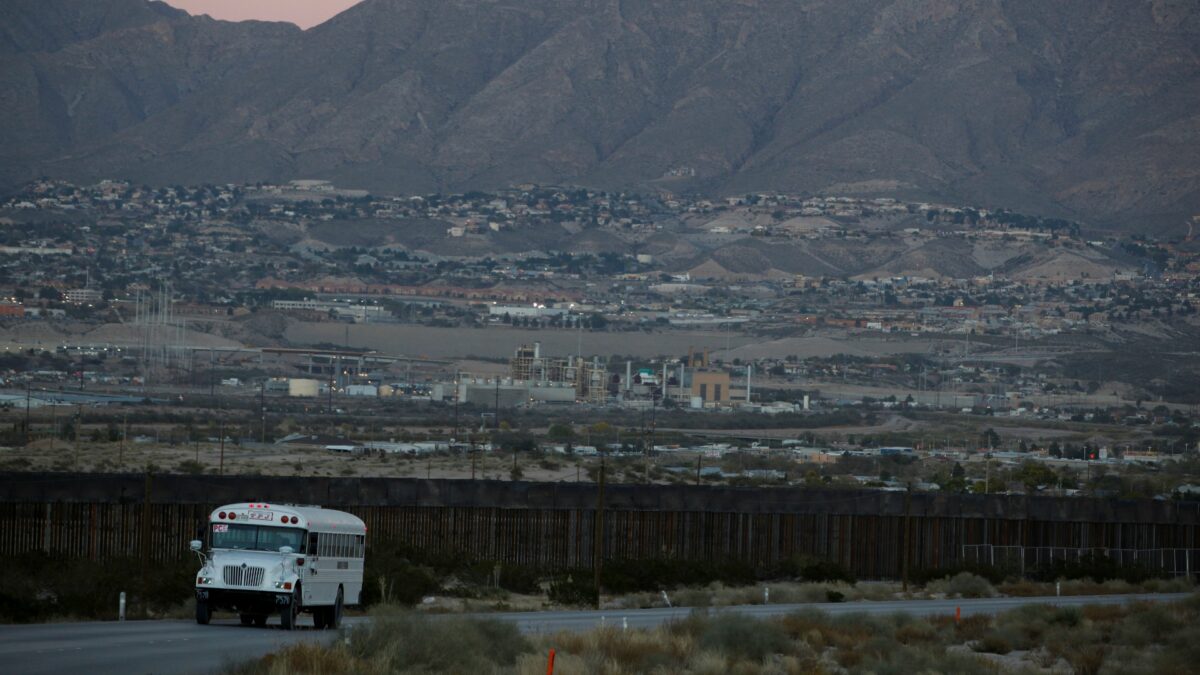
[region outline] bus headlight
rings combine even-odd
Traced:
[[[197,585],[207,585],[212,583],[212,578],[205,576],[201,576],[197,578]]]
[[[275,581],[275,589],[286,590],[291,590],[293,586],[292,582],[288,581]]]

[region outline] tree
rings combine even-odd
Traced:
[[[993,428],[989,428],[982,434],[981,439],[982,445],[991,448],[995,448],[1001,444],[1001,439],[998,433]]]
[[[552,440],[565,442],[574,439],[575,432],[572,426],[568,424],[556,423],[550,426],[547,433],[547,437]]]
[[[1025,461],[1017,472],[1015,478],[1023,483],[1030,492],[1035,491],[1039,486],[1052,485],[1058,481],[1058,475],[1051,469],[1043,463],[1032,461]]]

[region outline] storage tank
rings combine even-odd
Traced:
[[[290,379],[288,382],[288,395],[292,397],[315,397],[319,396],[320,388],[320,381],[312,379]]]

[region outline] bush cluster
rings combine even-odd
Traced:
[[[1091,579],[1095,581],[1120,580],[1135,584],[1142,583],[1155,578],[1163,578],[1163,574],[1140,565],[1122,565],[1106,556],[1093,554],[1089,554],[1073,560],[1063,559],[1044,564],[1028,572],[1027,576],[1036,581],[1055,581],[1061,579]]]
[[[828,615],[811,609],[768,621],[746,616],[699,612],[652,630],[624,630],[613,624],[594,630],[523,638],[511,624],[469,617],[436,617],[388,612],[346,631],[347,638],[323,647],[303,643],[230,671],[239,675],[387,673],[410,675],[439,672],[532,675],[546,672],[546,653],[552,648],[557,651],[556,673],[563,675],[657,673],[775,675],[786,673],[862,672],[885,673],[994,673],[1001,670],[993,655],[1006,655],[1005,670],[1039,672],[1182,674],[1194,672],[1200,653],[1200,597],[1173,604],[1092,605],[1081,609],[1031,605],[995,616],[975,615],[956,622],[951,615],[927,618],[904,615]]]
[[[127,593],[127,617],[158,616],[177,608],[193,596],[195,561],[186,559],[170,562],[152,562],[147,564],[143,581],[142,562],[137,558],[116,558],[99,561],[63,558],[42,553],[29,553],[4,558],[0,565],[0,622],[38,622],[55,618],[96,619],[116,619],[118,611],[119,594],[123,591]]]

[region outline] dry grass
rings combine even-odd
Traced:
[[[1065,596],[1130,594],[1137,593],[1186,593],[1196,589],[1195,584],[1185,576],[1171,579],[1152,579],[1136,584],[1117,579],[1098,582],[1087,579],[1081,580],[1064,580],[1058,584],[1025,580],[1007,581],[996,588],[1002,596],[1025,597],[1052,596],[1059,592]]]
[[[377,673],[460,673],[538,675],[545,672],[547,653],[555,649],[557,675],[697,674],[788,675],[852,672],[888,674],[1032,672],[1117,673],[1192,673],[1200,657],[1200,595],[1179,603],[1067,608],[1033,605],[994,616],[970,616],[956,623],[950,616],[926,619],[909,616],[844,615],[833,617],[811,609],[771,621],[742,616],[698,613],[651,630],[626,630],[612,626],[581,633],[561,633],[530,638],[519,637],[512,627],[493,621],[456,617],[433,618],[409,613],[389,613],[349,632],[349,645],[339,640],[329,647],[298,645],[230,671],[242,675]]]
[[[954,576],[944,579],[930,581],[926,586],[926,593],[933,595],[945,597],[972,598],[994,597],[998,593],[988,580],[968,572],[961,572]]]
[[[807,583],[782,581],[737,587],[729,587],[717,582],[704,587],[676,589],[667,593],[672,606],[698,608],[721,607],[744,605],[811,603],[894,600],[903,597],[900,584],[887,582],[861,582],[852,585],[840,582],[821,582]],[[611,609],[652,608],[668,606],[660,593],[632,593],[611,598],[605,601],[604,607]]]

